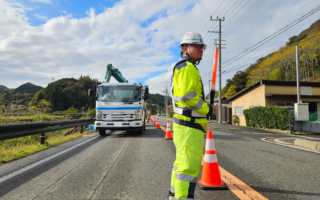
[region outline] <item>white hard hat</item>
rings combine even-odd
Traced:
[[[182,47],[182,45],[187,44],[185,45],[190,44],[203,44],[206,49],[206,46],[208,45],[204,44],[202,36],[198,33],[194,31],[190,31],[188,32],[182,37],[181,42],[179,46],[181,49]]]

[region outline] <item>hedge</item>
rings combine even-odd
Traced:
[[[290,129],[290,116],[286,107],[268,106],[264,107],[256,107],[248,109],[246,109],[243,111],[245,118],[247,127],[251,127],[263,128],[272,129],[277,129],[286,130]]]

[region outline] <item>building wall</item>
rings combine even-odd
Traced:
[[[249,109],[249,106],[255,105],[266,106],[277,106],[277,103],[292,103],[292,104],[296,103],[297,99],[296,95],[297,95],[297,86],[279,86],[261,85],[256,88],[247,92],[241,96],[237,98],[232,101],[232,115],[236,114],[235,113],[235,107],[240,106],[244,106],[244,109]],[[300,90],[301,98],[302,102],[317,102],[317,109],[320,113],[320,98],[315,96],[320,96],[320,87],[304,87],[302,86]],[[244,115],[238,115],[240,122],[239,126],[246,126],[245,119]]]
[[[297,99],[297,97],[295,96],[284,96],[281,95],[277,96],[266,96],[266,106],[277,106],[277,103],[294,103],[292,104],[296,103]]]
[[[249,106],[256,105],[264,106],[266,105],[265,96],[265,85],[260,85],[260,86],[246,93],[238,98],[234,99],[232,102],[232,115],[236,114],[235,113],[235,107],[240,106],[244,106],[244,109],[249,109]],[[245,119],[244,115],[238,115],[238,116],[240,120],[240,126],[246,126]]]
[[[265,94],[268,95],[272,94],[275,95],[297,95],[297,87],[295,86],[278,86],[266,85]],[[319,96],[320,94],[320,88],[318,87],[311,87],[301,86],[300,89],[300,94],[302,95]]]

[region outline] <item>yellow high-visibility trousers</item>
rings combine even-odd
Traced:
[[[170,193],[175,196],[175,199],[194,199],[194,193],[201,166],[201,162],[203,154],[204,142],[204,136],[203,131],[198,129],[174,123],[173,125],[174,131],[173,141],[175,145],[176,149],[176,159],[173,165]]]

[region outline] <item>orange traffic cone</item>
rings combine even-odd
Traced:
[[[158,129],[162,128],[160,126],[159,119],[158,117],[158,120],[156,128]]]
[[[155,117],[154,118],[153,123],[155,126],[156,122]]]
[[[199,181],[198,182],[198,186],[200,189],[207,190],[219,190],[228,189],[227,185],[222,181],[221,182],[221,178],[217,159],[214,143],[212,133],[213,132],[208,130],[207,135],[204,160],[203,164],[201,180]]]
[[[166,140],[172,140],[173,139],[170,125],[170,121],[168,119],[166,132],[165,139]]]

